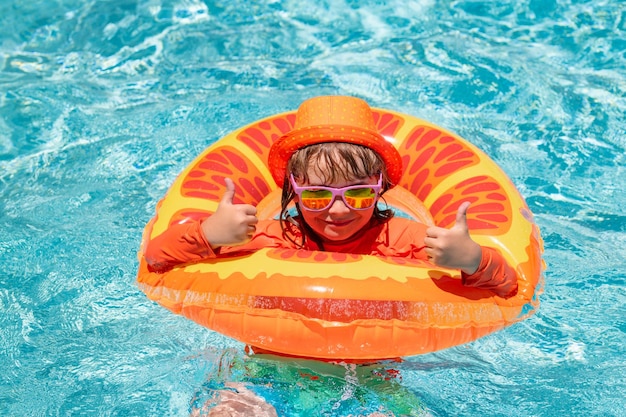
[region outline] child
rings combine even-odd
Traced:
[[[371,110],[367,103],[357,98],[341,96],[325,96],[306,100],[297,111],[295,127],[273,144],[268,157],[269,167],[276,184],[283,187],[281,216],[279,220],[258,221],[255,207],[247,204],[232,204],[236,186],[230,179],[226,179],[227,190],[213,215],[203,220],[170,226],[168,230],[149,242],[144,255],[151,270],[161,272],[180,264],[254,251],[264,247],[295,248],[384,256],[395,256],[427,260],[441,267],[461,270],[463,285],[491,290],[499,296],[513,296],[517,290],[517,275],[495,249],[480,246],[470,237],[465,215],[470,203],[464,202],[458,209],[455,225],[449,229],[425,225],[409,219],[395,217],[390,209],[381,209],[377,204],[386,191],[398,183],[402,174],[402,160],[397,150],[376,131]],[[296,208],[295,215],[287,208],[293,200]]]

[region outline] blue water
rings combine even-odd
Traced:
[[[273,404],[282,416],[359,415],[378,410],[427,410],[435,416],[625,416],[626,268],[626,4],[607,0],[310,1],[88,0],[2,0],[0,8],[0,416],[186,416],[210,401],[229,383],[240,383]],[[360,96],[372,104],[426,118],[473,141],[498,162],[525,196],[545,239],[546,280],[540,311],[527,320],[471,344],[405,360],[374,370],[245,356],[241,345],[173,314],[147,300],[134,284],[141,231],[174,178],[201,150],[227,132],[265,116],[292,109],[309,96],[334,93]],[[392,379],[379,377],[393,371]]]

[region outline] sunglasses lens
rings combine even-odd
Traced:
[[[375,204],[376,196],[376,192],[373,188],[365,187],[361,188],[346,190],[344,194],[345,200],[349,206],[355,209],[366,209],[371,207]]]
[[[331,191],[327,190],[303,190],[300,198],[300,202],[306,209],[313,210],[322,210],[329,206],[333,200],[333,196]]]

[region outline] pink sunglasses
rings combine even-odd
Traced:
[[[290,181],[294,192],[298,195],[300,206],[305,209],[311,211],[322,211],[328,209],[339,196],[345,204],[352,209],[359,210],[365,210],[370,208],[376,204],[382,185],[382,172],[376,185],[356,185],[339,188],[328,187],[324,186],[298,186],[295,181],[293,174],[290,174]]]

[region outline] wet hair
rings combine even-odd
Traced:
[[[295,197],[295,193],[289,180],[289,175],[293,174],[294,178],[305,183],[309,181],[308,172],[312,168],[318,177],[328,184],[343,180],[362,179],[382,174],[382,183],[381,196],[394,185],[389,180],[383,159],[373,150],[367,147],[349,143],[333,142],[310,145],[297,150],[288,161],[282,193],[280,220],[281,228],[286,238],[299,247],[303,247],[307,235],[317,243],[319,248],[323,250],[323,244],[321,240],[302,219],[300,209],[296,203],[297,216],[292,216],[288,207]],[[393,217],[393,211],[389,208],[381,210],[376,204],[372,217],[380,221],[385,221]],[[294,227],[300,230],[301,242],[296,242]]]

